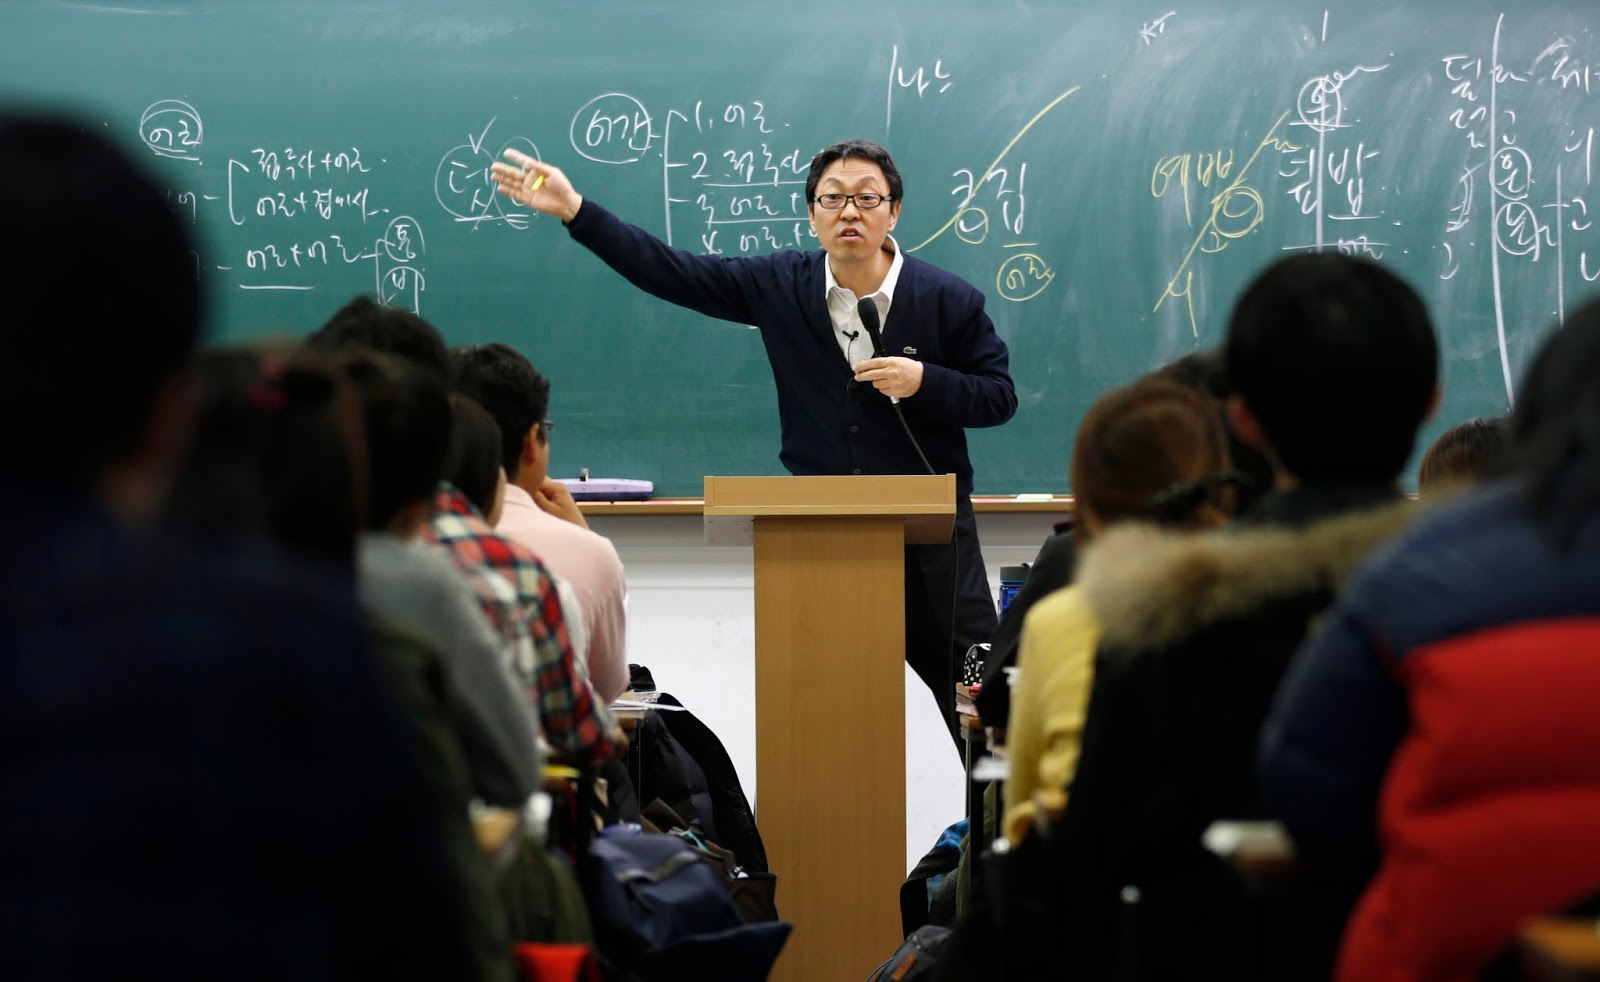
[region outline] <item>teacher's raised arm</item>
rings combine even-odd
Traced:
[[[491,176],[499,192],[540,213],[554,216],[568,223],[577,215],[583,199],[560,169],[514,149],[507,149],[505,153],[507,161],[497,161],[492,165]]]
[[[993,327],[981,292],[958,276],[906,254],[894,237],[905,195],[903,180],[887,149],[867,140],[847,140],[822,149],[810,162],[803,191],[810,234],[821,248],[726,257],[679,250],[579,194],[561,169],[512,149],[491,170],[499,192],[542,214],[560,217],[571,237],[636,286],[660,299],[759,330],[776,388],[781,434],[780,460],[792,475],[832,475],[948,473],[957,477],[957,514],[952,545],[906,547],[906,659],[934,694],[959,752],[954,716],[956,666],[972,644],[989,641],[996,628],[996,614],[978,542],[971,500],[973,473],[965,428],[1003,425],[1018,406],[1006,346]],[[717,384],[749,385],[749,379],[714,379]],[[700,370],[686,359],[683,372]]]

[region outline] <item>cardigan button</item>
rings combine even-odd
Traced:
[[[863,471],[859,468],[855,468],[852,473],[859,476]]]
[[[849,433],[857,433],[859,430],[859,426],[853,423],[849,428]]]

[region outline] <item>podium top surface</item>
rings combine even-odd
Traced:
[[[907,521],[907,541],[914,544],[948,542],[955,514],[956,479],[954,474],[937,475],[890,475],[754,477],[706,476],[704,513],[709,528],[714,519],[752,520],[763,517],[842,517],[903,516]]]

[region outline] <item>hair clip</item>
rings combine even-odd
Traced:
[[[1237,470],[1227,470],[1213,473],[1175,483],[1148,499],[1145,506],[1147,511],[1161,518],[1175,517],[1186,513],[1209,498],[1214,489],[1223,485],[1240,486],[1251,482],[1249,476]]]

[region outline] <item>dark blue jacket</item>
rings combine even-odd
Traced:
[[[706,257],[671,248],[644,230],[624,222],[588,199],[568,226],[571,235],[643,291],[711,317],[756,326],[761,332],[776,383],[782,438],[780,461],[794,475],[917,474],[926,472],[885,398],[869,385],[857,384],[838,346],[826,306],[825,253],[786,251],[751,257]],[[900,402],[906,419],[936,472],[957,474],[958,493],[964,501],[972,492],[972,469],[963,428],[1001,425],[1012,417],[1018,404],[1008,369],[1008,349],[985,312],[983,294],[959,278],[907,254],[883,330],[887,355],[914,357],[925,365],[920,391]]]
[[[501,925],[491,932],[467,920],[464,871],[453,865],[442,803],[428,787],[387,669],[372,650],[350,589],[261,553],[202,556],[152,535],[129,533],[83,501],[37,495],[0,481],[0,509],[11,523],[0,565],[0,743],[0,963],[8,980],[83,978],[241,979],[454,978],[512,977]],[[499,950],[471,945],[499,933]]]
[[[1593,832],[1600,821],[1600,720],[1593,708],[1600,682],[1600,516],[1586,515],[1575,539],[1558,549],[1532,519],[1522,484],[1512,480],[1484,489],[1419,521],[1352,579],[1325,626],[1298,653],[1263,737],[1263,789],[1303,855],[1324,866],[1363,860],[1377,847],[1382,863],[1344,930],[1338,980],[1474,979],[1530,916],[1556,912],[1594,891],[1600,872]]]
[[[1306,644],[1286,678],[1262,738],[1263,786],[1274,813],[1286,823],[1299,849],[1311,859],[1330,864],[1371,859],[1375,851],[1375,820],[1380,789],[1391,758],[1410,724],[1402,673],[1406,660],[1452,640],[1502,627],[1600,615],[1600,537],[1592,527],[1570,551],[1557,552],[1527,517],[1521,485],[1508,480],[1443,507],[1380,552],[1346,591],[1323,629]]]

